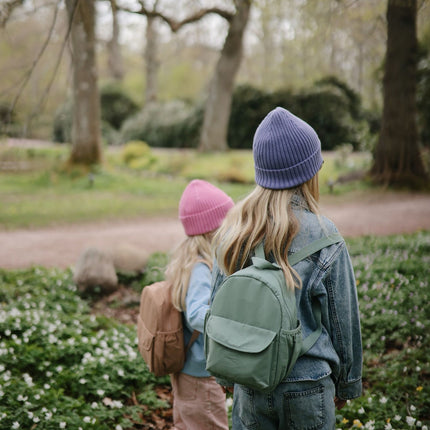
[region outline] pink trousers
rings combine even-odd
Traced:
[[[171,375],[171,380],[173,395],[173,415],[174,425],[173,429],[178,430],[228,430],[228,421],[225,401],[226,397],[221,387],[213,377],[207,377],[201,378],[192,376],[182,373]]]

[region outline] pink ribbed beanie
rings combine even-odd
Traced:
[[[234,205],[233,201],[228,195],[218,188],[211,184],[203,180],[193,180],[188,184],[183,193],[179,203],[179,218],[183,225],[186,235],[191,236],[207,233],[216,229],[220,226],[226,214]]]

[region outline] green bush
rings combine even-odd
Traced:
[[[138,170],[144,169],[148,167],[156,161],[156,157],[152,153],[151,149],[147,143],[140,141],[131,141],[126,144],[122,149],[121,154],[122,161],[131,168]]]
[[[254,134],[259,124],[269,111],[273,109],[276,105],[273,104],[268,93],[249,85],[241,85],[236,88],[233,94],[230,118],[229,122],[227,138],[229,147],[235,149],[251,149]]]
[[[124,121],[128,118],[137,113],[139,108],[132,98],[126,94],[124,90],[117,84],[108,84],[100,88],[101,116],[102,120],[106,122],[116,130],[119,130]]]
[[[11,111],[11,107],[9,103],[0,100],[0,135],[6,135],[12,137],[19,136],[20,132],[20,125],[18,121],[17,116],[15,111]]]
[[[345,84],[332,76],[316,83],[313,87],[296,93],[286,89],[281,89],[274,92],[266,92],[248,85],[238,86],[233,93],[231,112],[227,134],[228,146],[233,149],[250,149],[256,128],[269,111],[278,106],[284,107],[310,124],[317,132],[321,140],[323,150],[330,150],[347,143],[353,145],[354,149],[371,149],[374,140],[369,115],[362,110],[360,97]],[[139,140],[147,142],[151,147],[182,148],[195,148],[198,144],[203,122],[204,107],[199,103],[194,106],[183,101],[177,100],[164,103],[152,103],[139,112],[131,116],[135,106],[130,105],[123,93],[113,87],[107,87],[102,93],[102,117],[106,123],[102,130],[104,139],[109,143],[124,143],[131,140]],[[71,106],[67,104],[58,110],[54,122],[54,140],[61,142],[70,140]],[[120,131],[116,129],[122,124]]]
[[[59,107],[58,107],[54,115],[53,124],[53,133],[52,138],[54,142],[61,143],[66,143],[71,142],[72,116],[72,102],[69,100]]]
[[[370,130],[361,107],[361,101],[358,95],[344,83],[334,77],[328,77],[317,82],[310,88],[294,94],[288,91],[281,91],[273,94],[273,102],[290,110],[312,126],[320,137],[323,150],[331,150],[341,145],[348,143],[353,145],[354,149],[364,149],[365,144],[369,139]]]
[[[268,112],[278,106],[284,107],[310,124],[316,131],[320,138],[323,150],[331,150],[346,143],[352,144],[355,149],[366,149],[372,141],[369,125],[361,107],[361,101],[358,95],[345,84],[332,76],[317,82],[312,88],[295,93],[287,89],[281,89],[270,93],[248,86],[238,86],[234,92],[228,134],[228,143],[231,148],[251,148],[253,136],[258,125]]]
[[[117,85],[110,84],[105,86],[100,89],[101,116],[101,127],[102,139],[108,144],[117,144],[119,140],[119,129],[125,120],[137,112],[138,108],[137,104]],[[68,100],[56,110],[54,117],[52,137],[54,142],[62,143],[71,142],[71,135],[73,116],[73,105],[71,100]]]
[[[179,100],[175,100],[165,103],[153,103],[149,105],[136,115],[125,122],[121,130],[121,141],[126,142],[130,140],[142,140],[154,147],[181,148],[193,148],[197,146],[203,115],[202,107],[197,106],[193,106]]]

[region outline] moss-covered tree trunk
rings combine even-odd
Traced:
[[[93,164],[101,162],[100,102],[97,84],[97,74],[95,54],[95,0],[66,0],[67,11],[71,24],[71,37],[73,80],[73,112],[72,135],[72,147],[69,161],[73,164]]]
[[[198,150],[205,151],[222,151],[227,149],[227,133],[231,109],[231,105],[233,88],[236,75],[239,69],[242,57],[243,39],[244,32],[248,21],[251,4],[251,0],[238,0],[236,3],[236,14],[231,18],[228,34],[215,70],[215,72],[210,84],[209,93],[205,108],[203,124]]]
[[[418,45],[416,32],[417,0],[388,0],[387,13],[387,47],[383,85],[383,100],[384,104],[380,135],[374,154],[374,159],[370,174],[375,182],[396,186],[418,187],[428,180],[420,154],[418,138],[416,98],[417,64]]]

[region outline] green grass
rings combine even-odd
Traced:
[[[178,203],[182,192],[189,180],[196,178],[205,179],[217,185],[229,194],[236,201],[246,195],[254,186],[253,160],[251,151],[230,151],[226,153],[203,154],[192,150],[173,150],[153,149],[147,157],[124,159],[123,150],[116,148],[106,148],[102,165],[89,170],[81,167],[69,168],[66,164],[70,149],[66,146],[24,148],[10,147],[0,143],[0,229],[32,228],[60,224],[154,216],[162,214],[176,216]],[[362,169],[369,163],[366,154],[353,154],[341,159],[339,153],[327,153],[320,175],[321,193],[325,194],[329,192],[327,181],[336,179],[342,174]],[[342,195],[346,192],[370,189],[365,182],[335,185],[334,195]]]
[[[169,405],[157,396],[156,386],[168,382],[167,378],[157,379],[150,374],[137,352],[135,327],[120,324],[108,319],[91,315],[89,304],[80,298],[69,271],[35,268],[21,271],[0,271],[0,430],[36,428],[46,430],[62,428],[103,430],[140,428],[143,412],[147,420],[153,411],[158,417],[162,417]],[[386,237],[366,237],[348,240],[348,245],[355,269],[360,307],[364,353],[363,372],[364,393],[362,397],[348,402],[344,409],[337,412],[337,429],[403,430],[407,429],[428,430],[430,423],[430,310],[429,303],[430,255],[430,231],[415,234]],[[165,264],[165,254],[153,254],[148,272],[140,286],[160,279],[159,266]]]

